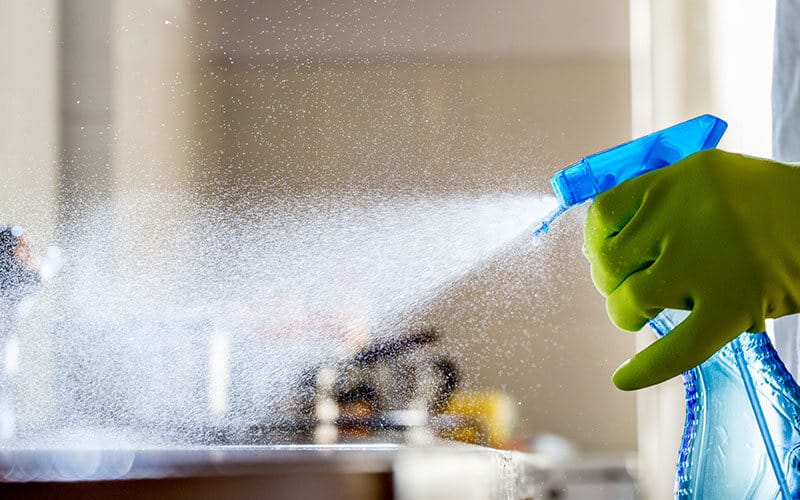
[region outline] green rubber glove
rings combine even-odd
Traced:
[[[692,310],[687,319],[665,336],[621,365],[612,378],[619,389],[632,390],[660,383],[700,364],[742,332],[763,332],[765,319],[800,312],[800,167],[711,149],[691,156],[676,164],[627,181],[596,198],[589,208],[585,230],[584,252],[589,261],[594,284],[607,299],[607,311],[612,321],[621,329],[637,331],[664,308]]]

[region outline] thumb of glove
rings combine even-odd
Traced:
[[[612,377],[613,382],[620,390],[635,390],[657,384],[680,374],[702,363],[737,336],[747,327],[746,322],[734,315],[720,313],[721,309],[697,303],[690,315],[670,332],[620,365]]]

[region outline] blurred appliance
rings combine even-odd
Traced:
[[[443,424],[443,420],[435,418],[459,385],[459,376],[454,362],[437,354],[433,346],[440,337],[435,329],[425,329],[416,332],[372,343],[347,360],[334,367],[324,367],[316,372],[315,413],[317,419],[314,438],[317,443],[368,439],[417,444],[430,442],[437,427]]]

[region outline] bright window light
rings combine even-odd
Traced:
[[[775,0],[758,1],[752,0],[708,0],[709,39],[710,53],[709,57],[712,109],[729,122],[729,129],[719,147],[746,154],[771,157],[771,105],[770,101],[772,72],[775,5]]]

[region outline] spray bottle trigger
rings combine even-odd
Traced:
[[[660,135],[653,144],[644,162],[647,167],[646,171],[656,170],[673,164],[679,161],[684,157],[679,148],[670,142],[668,138]]]

